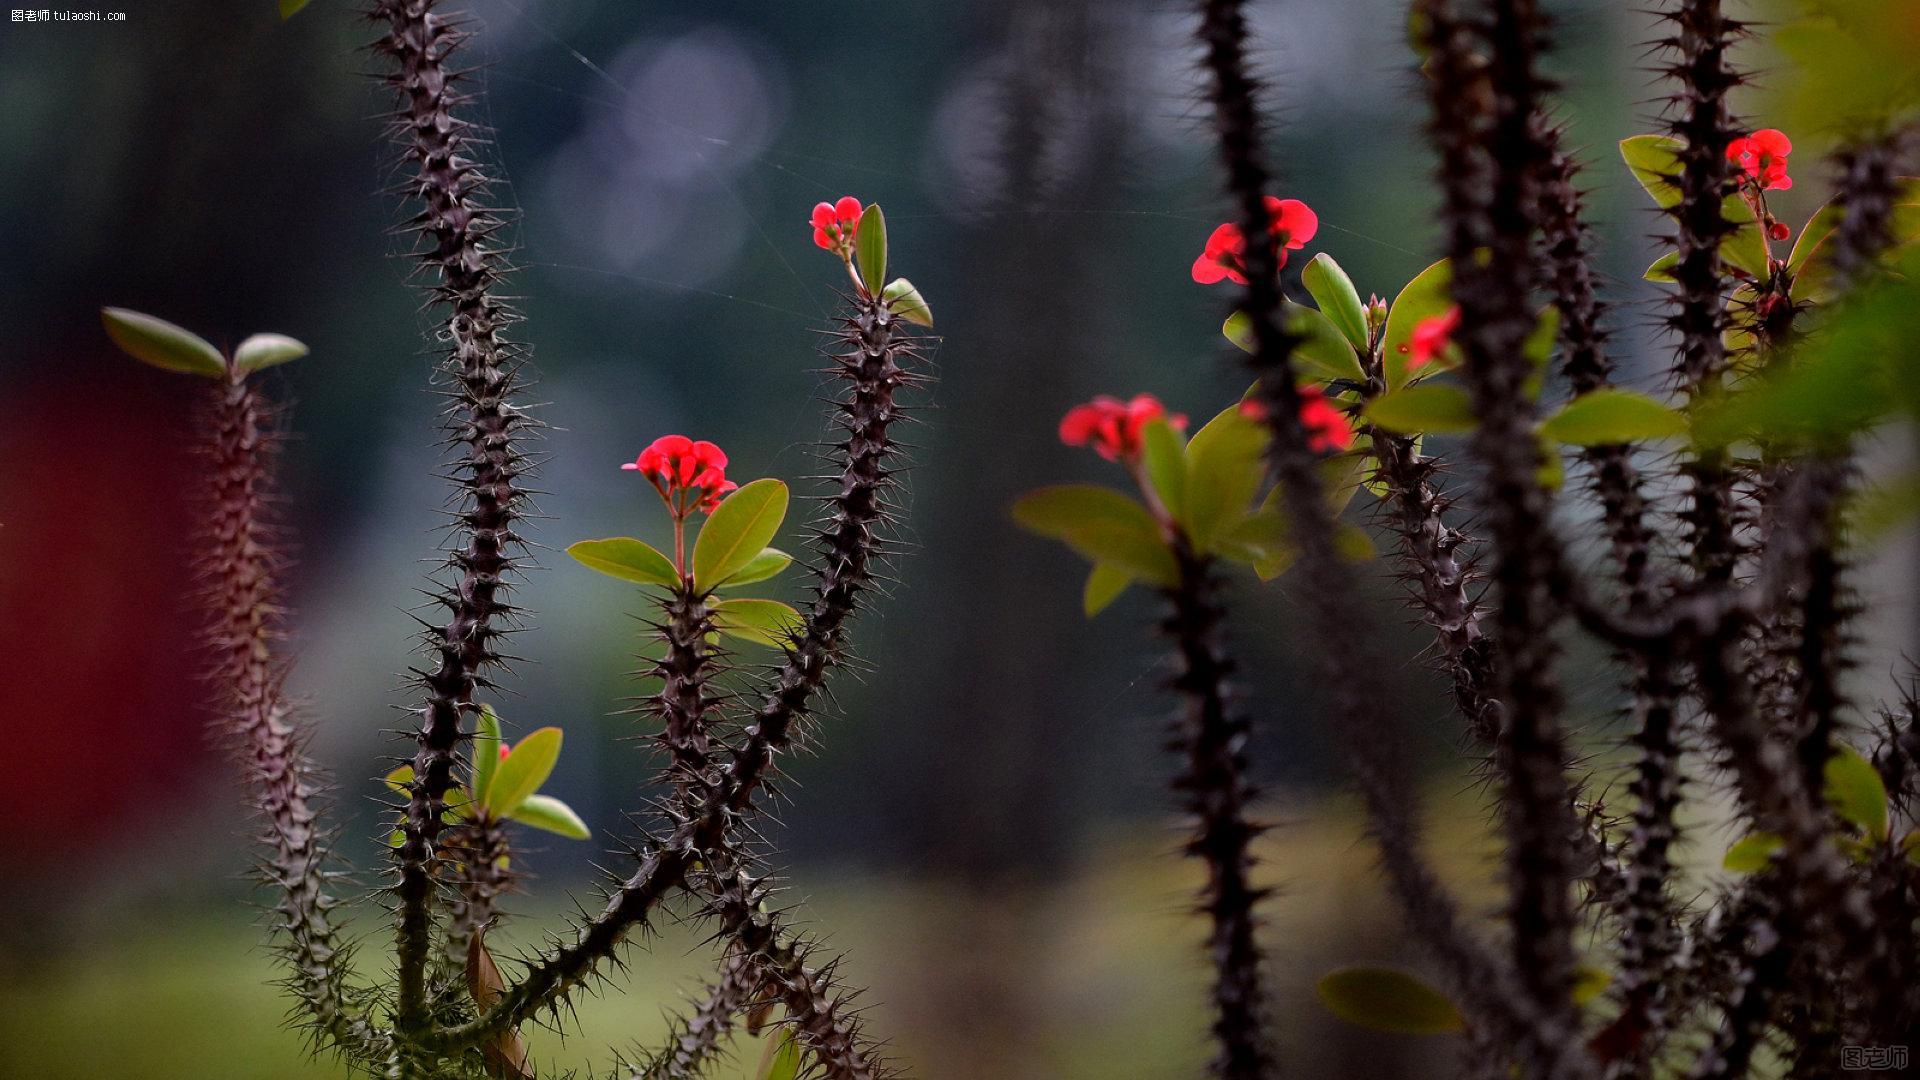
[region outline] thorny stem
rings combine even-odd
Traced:
[[[629,1080],[696,1080],[719,1055],[725,1038],[732,1032],[737,1016],[755,1007],[764,994],[760,969],[745,953],[731,949],[721,961],[719,977],[692,1011],[674,1021],[665,1045],[642,1066],[632,1071]],[[750,1022],[749,1034],[756,1029]]]
[[[317,1038],[362,1059],[386,1053],[385,1040],[349,1003],[347,988],[349,952],[331,915],[339,901],[329,891],[328,851],[315,802],[321,788],[304,750],[305,734],[284,694],[284,665],[275,654],[282,614],[275,575],[279,562],[265,517],[275,436],[265,428],[267,408],[237,369],[214,388],[211,447],[214,481],[208,557],[215,617],[207,632],[217,656],[217,682],[224,694],[217,730],[233,740],[254,787],[256,805],[268,829],[261,875],[276,894],[272,926],[289,972],[289,986],[302,1001]]]
[[[1529,0],[1495,0],[1484,32],[1489,52],[1482,62],[1444,2],[1429,4],[1434,139],[1440,152],[1453,295],[1463,314],[1455,338],[1466,356],[1463,372],[1478,420],[1470,444],[1486,469],[1486,510],[1494,544],[1492,579],[1497,589],[1498,683],[1506,720],[1496,757],[1506,782],[1509,908],[1517,976],[1554,1034],[1536,1040],[1521,1060],[1531,1075],[1558,1076],[1587,1065],[1572,1037],[1580,1024],[1570,994],[1574,972],[1571,842],[1576,835],[1553,670],[1555,605],[1548,591],[1557,551],[1547,530],[1545,493],[1535,478],[1540,458],[1528,385],[1533,375],[1522,345],[1533,329],[1529,281],[1542,150],[1533,133],[1542,83],[1533,68],[1539,19]]]
[[[1219,585],[1211,558],[1197,554],[1182,535],[1173,545],[1179,581],[1165,592],[1171,609],[1161,628],[1175,644],[1179,666],[1171,685],[1186,699],[1174,742],[1186,754],[1186,771],[1175,780],[1198,824],[1185,849],[1206,862],[1208,878],[1202,904],[1210,920],[1209,950],[1213,965],[1213,1031],[1218,1045],[1211,1070],[1218,1077],[1251,1080],[1272,1075],[1274,1064],[1264,1029],[1265,994],[1260,974],[1262,958],[1256,939],[1256,905],[1269,891],[1253,884],[1251,842],[1265,829],[1248,816],[1253,792],[1246,779],[1246,745],[1252,732],[1248,718],[1231,704],[1227,680],[1233,668],[1219,641],[1225,613],[1216,595]]]
[[[422,205],[411,224],[421,239],[414,255],[431,274],[429,289],[446,311],[447,370],[454,389],[448,429],[463,453],[458,463],[463,504],[456,515],[463,544],[449,559],[458,577],[442,598],[448,619],[427,632],[434,668],[419,680],[425,692],[413,764],[414,777],[398,858],[396,947],[399,991],[396,1022],[403,1030],[417,1031],[428,1023],[425,971],[433,925],[437,841],[460,742],[462,715],[476,709],[473,696],[499,658],[494,645],[511,610],[502,597],[505,576],[513,566],[524,463],[518,443],[527,419],[511,403],[520,358],[499,334],[513,317],[493,291],[507,267],[493,239],[503,222],[485,203],[488,178],[475,162],[474,127],[454,113],[465,99],[455,87],[460,75],[446,65],[466,34],[434,12],[438,0],[374,0],[368,15],[387,29],[375,47],[395,68],[386,78],[398,99],[394,129],[415,174],[405,190]]]
[[[539,957],[493,1009],[470,1023],[445,1028],[431,1041],[435,1045],[461,1045],[519,1023],[539,1009],[555,1007],[610,956],[633,927],[643,922],[663,899],[684,886],[695,863],[732,843],[729,837],[773,773],[775,756],[789,747],[793,725],[804,716],[844,650],[843,635],[872,574],[871,565],[881,550],[880,530],[890,515],[887,493],[893,483],[891,463],[896,447],[889,430],[900,415],[895,393],[920,379],[902,364],[918,357],[913,341],[900,333],[898,321],[882,302],[865,294],[854,297],[854,312],[839,338],[847,350],[835,355],[836,373],[850,388],[836,406],[842,435],[834,454],[841,467],[825,500],[830,517],[817,542],[815,601],[803,614],[804,624],[724,768],[714,771],[712,781],[676,794],[667,804],[673,831],[649,851],[635,871],[615,888],[602,912],[580,928],[574,939]]]
[[[1508,1033],[1529,1028],[1537,1017],[1509,985],[1510,977],[1460,925],[1456,906],[1418,851],[1418,829],[1405,798],[1412,785],[1404,779],[1387,719],[1392,713],[1363,662],[1366,651],[1355,631],[1347,600],[1352,594],[1350,570],[1336,557],[1334,522],[1322,494],[1315,458],[1299,421],[1292,354],[1298,340],[1280,324],[1277,267],[1264,201],[1270,178],[1257,147],[1260,126],[1245,57],[1247,29],[1240,0],[1202,0],[1199,27],[1221,155],[1245,240],[1247,291],[1242,309],[1249,317],[1255,345],[1249,360],[1272,434],[1270,454],[1299,550],[1312,624],[1329,667],[1336,725],[1348,749],[1390,881],[1415,931],[1443,962],[1450,984],[1470,1013]]]

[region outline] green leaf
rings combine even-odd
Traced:
[[[1330,255],[1323,252],[1316,255],[1302,270],[1302,283],[1323,313],[1335,324],[1355,350],[1366,352],[1370,344],[1364,305],[1349,276]]]
[[[482,706],[471,751],[474,799],[484,806],[500,759],[499,748],[502,743],[501,726],[497,715],[490,706]]]
[[[1673,269],[1678,265],[1679,255],[1677,251],[1670,251],[1659,258],[1644,272],[1643,277],[1646,281],[1671,283],[1676,280],[1673,275]]]
[[[152,316],[122,308],[107,307],[102,309],[102,321],[108,335],[120,348],[134,358],[164,370],[223,379],[227,373],[226,362],[218,350],[209,342],[188,330]]]
[[[1576,967],[1575,978],[1570,994],[1571,1001],[1577,1006],[1583,1006],[1595,999],[1606,990],[1613,980],[1612,974],[1605,969],[1591,964],[1581,964]]]
[[[573,839],[584,840],[591,838],[591,831],[580,817],[566,804],[560,800],[549,796],[534,794],[526,797],[508,817],[524,824]]]
[[[1323,313],[1305,305],[1286,301],[1283,308],[1288,327],[1299,339],[1292,358],[1299,378],[1304,381],[1318,383],[1340,380],[1364,381],[1365,375],[1353,347],[1337,325]],[[1227,317],[1222,326],[1222,334],[1238,348],[1252,356],[1256,348],[1250,317],[1237,311]]]
[[[1681,171],[1678,153],[1687,145],[1682,141],[1671,137],[1654,135],[1638,135],[1621,141],[1619,145],[1622,156],[1635,178],[1661,208],[1671,208],[1679,203],[1682,194],[1674,181]]]
[[[1464,1030],[1464,1020],[1452,1001],[1419,979],[1400,971],[1372,968],[1350,968],[1328,973],[1318,981],[1316,989],[1321,1001],[1338,1017],[1374,1030],[1398,1034],[1443,1034]]]
[[[397,794],[410,795],[410,786],[413,782],[414,774],[411,764],[403,764],[396,767],[383,777],[383,782]]]
[[[777,1045],[771,1047],[759,1080],[798,1080],[803,1060],[800,1046],[792,1028],[782,1028]]]
[[[617,537],[576,542],[566,549],[567,554],[583,565],[600,573],[627,581],[675,588],[680,584],[680,576],[667,556],[640,540],[628,537]]]
[[[1154,518],[1142,504],[1117,490],[1091,485],[1064,485],[1038,489],[1016,502],[1010,511],[1017,522],[1031,531],[1065,541],[1072,549],[1095,562],[1108,561],[1153,584],[1170,586],[1177,581],[1178,569]]]
[[[1722,261],[1745,272],[1755,280],[1765,282],[1771,275],[1770,249],[1752,207],[1742,195],[1728,195],[1723,203],[1723,216],[1738,227],[1723,240],[1719,252]]]
[[[759,644],[775,647],[787,647],[804,624],[798,612],[791,606],[775,600],[736,598],[720,601],[713,608],[713,626],[721,633]]]
[[[784,571],[794,561],[792,556],[776,548],[766,547],[739,571],[720,582],[717,588],[732,588],[769,579]]]
[[[282,19],[288,19],[308,5],[311,0],[278,0],[279,13]]]
[[[1149,421],[1142,429],[1142,461],[1152,488],[1169,514],[1177,521],[1186,522],[1186,446],[1183,438],[1163,416]]]
[[[917,289],[906,278],[898,278],[887,285],[882,296],[884,302],[893,313],[904,321],[929,328],[933,326],[933,319],[929,307]]]
[[[1025,495],[1012,506],[1011,513],[1016,522],[1031,531],[1057,539],[1066,539],[1074,533],[1090,527],[1157,528],[1152,516],[1140,502],[1117,490],[1095,485],[1059,485],[1042,488]]]
[[[1766,832],[1756,832],[1743,837],[1728,848],[1722,859],[1722,869],[1740,873],[1754,873],[1765,869],[1770,860],[1784,847],[1784,839],[1777,834]]]
[[[1829,200],[1818,208],[1797,236],[1788,257],[1787,263],[1790,270],[1797,272],[1805,265],[1812,254],[1840,225],[1844,217],[1844,209]]]
[[[882,295],[888,261],[888,239],[884,215],[878,204],[866,207],[857,226],[855,260],[860,276],[868,291],[874,295]]]
[[[789,490],[783,482],[769,478],[755,481],[739,488],[717,506],[701,529],[692,556],[693,578],[697,587],[707,591],[743,570],[759,556],[776,534],[787,512]]]
[[[1286,302],[1283,307],[1289,328],[1299,339],[1292,358],[1300,377],[1313,382],[1326,382],[1338,379],[1365,383],[1365,374],[1355,350],[1340,327],[1325,313],[1302,304]]]
[[[1088,577],[1083,592],[1083,611],[1088,618],[1096,616],[1118,598],[1133,581],[1133,577],[1125,568],[1107,563],[1095,563]]]
[[[1888,834],[1887,792],[1879,772],[1863,755],[1849,746],[1836,745],[1825,767],[1825,797],[1836,813],[1842,818],[1862,830],[1873,840],[1884,840]]]
[[[233,361],[236,368],[242,371],[254,371],[288,362],[308,355],[309,348],[297,340],[284,335],[268,333],[250,335],[235,349]]]
[[[550,775],[555,765],[563,743],[563,733],[558,727],[544,727],[530,733],[511,749],[508,755],[500,761],[491,782],[484,806],[497,817],[511,817],[529,795],[534,794]]]
[[[1407,363],[1411,353],[1411,339],[1415,327],[1424,319],[1444,315],[1452,306],[1450,261],[1442,260],[1429,266],[1407,284],[1393,301],[1382,338],[1382,362],[1388,391],[1396,390],[1408,381]],[[1420,369],[1420,378],[1451,365],[1442,357],[1435,357],[1433,361]]]
[[[1426,384],[1407,386],[1385,393],[1368,403],[1363,412],[1367,420],[1391,432],[1404,435],[1463,432],[1472,430],[1476,421],[1467,393],[1463,388],[1451,385]]]
[[[1184,524],[1197,551],[1208,552],[1219,533],[1248,513],[1266,472],[1263,456],[1269,438],[1265,426],[1242,415],[1237,401],[1218,414],[1195,434],[1187,447],[1185,495],[1187,515]]]
[[[1541,434],[1566,444],[1588,447],[1622,444],[1685,435],[1688,425],[1684,415],[1647,395],[1627,389],[1603,387],[1574,398],[1541,424]]]
[[[1557,492],[1564,486],[1566,475],[1565,463],[1557,445],[1543,437],[1540,441],[1539,451],[1540,455],[1539,464],[1535,472],[1535,482],[1543,489],[1550,492]]]

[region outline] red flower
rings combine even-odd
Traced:
[[[1299,387],[1300,406],[1299,417],[1310,450],[1321,452],[1334,449],[1345,450],[1352,446],[1355,436],[1348,416],[1331,403],[1318,386]],[[1264,421],[1269,415],[1265,402],[1250,397],[1240,401],[1239,410],[1241,415],[1255,421]]]
[[[728,460],[724,453],[712,442],[691,440],[681,435],[667,435],[657,439],[632,462],[621,465],[623,470],[640,472],[650,481],[678,518],[683,518],[695,508],[710,513],[723,495],[736,489],[738,485],[726,479],[724,473]]]
[[[862,204],[854,196],[843,196],[834,203],[820,202],[814,208],[811,217],[814,241],[820,248],[833,251],[845,258],[850,256],[854,243],[855,231],[863,211]]]
[[[1310,449],[1317,452],[1332,450],[1347,450],[1352,446],[1355,436],[1348,416],[1332,403],[1318,387],[1308,386],[1300,389],[1299,419]]]
[[[1188,419],[1181,414],[1168,415],[1162,403],[1152,395],[1143,393],[1126,402],[1104,395],[1069,410],[1061,422],[1058,434],[1065,445],[1078,447],[1090,444],[1106,460],[1135,460],[1140,453],[1143,428],[1150,420],[1165,417],[1174,429],[1184,430]]]
[[[1461,309],[1455,304],[1441,315],[1421,319],[1415,326],[1410,337],[1407,371],[1414,371],[1436,358],[1450,345],[1452,336],[1458,329],[1461,319]]]
[[[1218,226],[1207,240],[1203,252],[1195,261],[1192,268],[1193,281],[1203,284],[1212,284],[1227,278],[1238,284],[1246,284],[1244,255],[1245,238],[1239,225],[1230,222]],[[1317,234],[1318,216],[1302,201],[1267,196],[1265,202],[1270,214],[1269,231],[1275,242],[1277,267],[1285,267],[1287,251],[1301,248]]]
[[[1760,190],[1789,190],[1794,184],[1787,174],[1788,158],[1793,146],[1787,136],[1777,129],[1762,129],[1749,136],[1736,139],[1729,143],[1726,152],[1728,159],[1736,163],[1750,180],[1759,186]]]

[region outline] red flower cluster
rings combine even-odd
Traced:
[[[1207,240],[1203,252],[1195,261],[1192,268],[1192,280],[1202,284],[1214,284],[1225,278],[1242,285],[1247,284],[1244,255],[1247,242],[1239,225],[1229,222],[1218,226]],[[1302,201],[1268,196],[1265,201],[1270,215],[1269,231],[1276,245],[1276,267],[1285,267],[1287,251],[1301,248],[1317,234],[1318,216]]]
[[[728,463],[727,456],[714,443],[694,440],[678,434],[659,437],[632,462],[621,465],[622,470],[640,472],[652,483],[677,519],[683,519],[696,509],[710,514],[723,496],[739,486],[725,478],[724,471]]]
[[[1165,416],[1174,429],[1185,430],[1187,417],[1179,414],[1168,415],[1162,403],[1154,395],[1142,393],[1125,402],[1103,395],[1070,410],[1061,421],[1058,434],[1065,445],[1078,447],[1091,444],[1100,455],[1110,461],[1120,460],[1130,462],[1138,458],[1141,451],[1143,429],[1148,422]]]
[[[1422,319],[1414,326],[1409,343],[1409,358],[1405,369],[1410,372],[1422,367],[1438,356],[1450,345],[1452,336],[1458,329],[1461,319],[1461,309],[1455,304],[1441,315]]]
[[[1787,173],[1788,158],[1793,146],[1784,133],[1776,129],[1763,129],[1729,143],[1726,152],[1728,159],[1736,163],[1760,190],[1788,190],[1794,185]]]
[[[821,202],[816,205],[811,214],[814,242],[818,247],[835,252],[845,258],[850,257],[855,241],[855,231],[863,211],[862,204],[854,196],[843,196],[834,203]]]
[[[1307,438],[1309,449],[1318,452],[1350,449],[1356,439],[1349,417],[1330,401],[1319,387],[1310,385],[1297,388],[1300,401],[1299,419]],[[1239,411],[1243,416],[1256,421],[1264,421],[1268,415],[1266,405],[1258,399],[1248,398],[1240,402]]]

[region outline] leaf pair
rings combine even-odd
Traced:
[[[1662,209],[1671,209],[1680,202],[1682,194],[1676,182],[1682,171],[1679,155],[1687,143],[1669,136],[1639,135],[1620,141],[1621,154],[1634,177]],[[1753,208],[1742,194],[1735,193],[1725,197],[1722,206],[1722,216],[1737,228],[1720,242],[1720,259],[1753,279],[1764,281],[1771,275],[1770,251],[1765,234]],[[1648,280],[1672,281],[1672,270],[1678,263],[1677,253],[1669,253],[1654,263],[1644,275]]]
[[[131,357],[164,370],[219,379],[228,377],[228,361],[215,346],[200,336],[162,319],[122,308],[106,307],[101,310],[103,324],[110,338]],[[280,364],[308,355],[308,347],[293,338],[281,334],[263,333],[247,337],[234,352],[232,369],[244,373]]]
[[[716,507],[701,529],[694,545],[691,569],[692,585],[704,592],[766,580],[782,572],[793,561],[791,556],[769,545],[785,519],[789,499],[787,485],[776,479],[761,479],[741,487]],[[575,542],[566,549],[569,555],[592,570],[623,580],[678,589],[682,577],[670,558],[643,541],[627,536]]]
[[[563,732],[550,726],[533,731],[503,755],[499,719],[491,708],[482,708],[471,751],[473,767],[471,785],[461,789],[459,799],[448,798],[449,811],[457,817],[483,816],[498,819],[509,819],[574,839],[588,839],[592,834],[580,817],[561,800],[536,793],[552,774],[563,743]],[[405,793],[415,778],[411,765],[402,765],[387,774],[384,781],[395,790]]]

